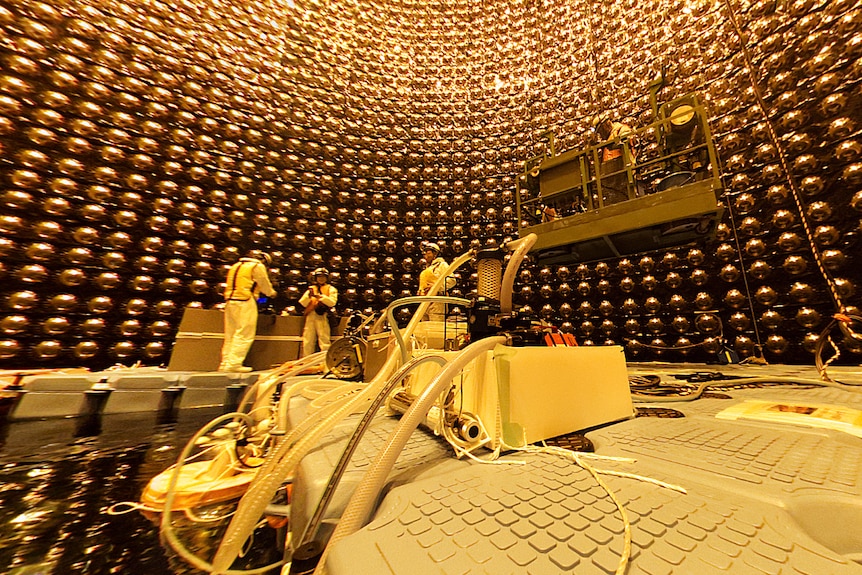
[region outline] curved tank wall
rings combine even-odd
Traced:
[[[862,208],[862,136],[859,131],[862,18],[858,4],[847,0],[778,2],[589,1],[373,2],[276,1],[261,3],[179,0],[42,2],[14,0],[0,7],[0,161],[2,169],[0,220],[0,362],[5,367],[165,363],[184,307],[216,305],[227,266],[250,247],[270,251],[281,294],[279,304],[291,311],[311,269],[325,264],[342,293],[342,309],[378,308],[416,290],[422,241],[436,240],[449,260],[470,247],[489,245],[517,236],[515,195],[524,160],[546,149],[545,131],[554,132],[558,151],[588,145],[593,115],[607,110],[637,126],[650,122],[647,82],[663,67],[669,80],[662,101],[694,91],[705,101],[722,163],[726,213],[713,242],[568,267],[525,264],[515,288],[519,305],[525,305],[589,345],[622,344],[631,360],[705,360],[725,345],[747,358],[761,350],[771,363],[811,363],[819,334],[839,308],[856,315],[859,295],[858,238]],[[834,336],[843,361],[859,362],[862,344]],[[476,281],[464,272],[456,291],[468,295]]]

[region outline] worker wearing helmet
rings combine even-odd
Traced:
[[[315,351],[317,344],[323,352],[330,347],[330,325],[328,319],[328,314],[333,313],[332,309],[337,303],[337,290],[329,282],[329,271],[325,268],[317,268],[312,272],[313,282],[300,298],[299,302],[304,308],[304,315],[303,342],[302,357],[309,355]]]
[[[437,281],[441,276],[445,274],[449,267],[446,261],[440,255],[440,247],[435,243],[426,243],[423,248],[423,260],[426,267],[420,274],[418,295],[427,295],[430,289]],[[428,319],[434,321],[442,321],[445,319],[446,307],[444,303],[432,303],[429,307],[427,314],[423,319]],[[453,288],[455,284],[454,278],[449,277],[446,281],[444,288],[449,289]]]
[[[269,254],[250,252],[248,257],[241,258],[229,268],[225,288],[224,341],[221,352],[221,361],[217,370],[231,372],[250,372],[253,368],[242,365],[255,337],[258,315],[257,299],[262,294],[268,297],[274,297],[276,293],[270,281],[266,267],[272,264]]]
[[[605,205],[622,201],[629,199],[628,192],[628,176],[624,171],[626,164],[635,162],[635,152],[629,137],[633,131],[631,127],[624,123],[612,120],[609,114],[605,113],[593,117],[593,128],[600,142],[608,142],[600,150],[601,172],[601,182]],[[628,153],[628,157],[624,156],[624,152]]]

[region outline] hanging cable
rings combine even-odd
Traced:
[[[859,336],[849,327],[852,322],[862,323],[862,317],[853,315],[835,314],[830,322],[819,335],[817,345],[815,351],[815,366],[822,380],[831,382],[835,381],[829,377],[826,370],[828,366],[840,357],[840,350],[831,337],[831,332],[837,327],[847,336],[848,332],[851,338],[858,340]],[[825,363],[822,356],[827,342],[833,347],[834,353]],[[845,383],[842,385],[855,385]]]
[[[746,66],[752,89],[763,117],[771,142],[775,148],[780,163],[785,175],[795,203],[816,264],[828,287],[837,310],[842,313],[846,313],[846,308],[838,291],[834,280],[823,264],[820,249],[815,241],[807,215],[804,209],[798,188],[791,175],[788,165],[787,156],[780,138],[778,137],[767,110],[765,101],[757,81],[756,72],[756,66],[746,43],[744,35],[738,22],[732,6],[730,0],[723,0],[727,14],[736,34]]]
[[[762,343],[755,316],[754,301],[751,292],[743,256],[743,252],[736,225],[734,216],[733,207],[726,194],[724,197],[731,223],[731,227],[741,268],[741,272],[749,310],[752,315],[752,323],[757,344],[757,348],[760,352],[759,355],[762,356]]]

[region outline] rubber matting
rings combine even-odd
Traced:
[[[638,417],[587,433],[598,454],[634,459],[626,462],[592,461],[594,467],[638,474],[684,487],[685,494],[642,481],[614,476],[601,476],[625,508],[631,527],[630,575],[718,574],[785,575],[862,574],[862,537],[857,530],[862,518],[862,439],[842,432],[778,423],[715,419],[716,412],[745,399],[768,399],[862,407],[862,394],[822,387],[777,386],[719,389],[731,398],[644,405],[679,410],[685,418]],[[618,508],[590,474],[567,459],[555,455],[513,453],[502,458],[511,465],[465,464],[431,476],[418,475],[388,490],[371,524],[334,545],[326,564],[328,575],[375,574],[613,574],[624,547],[624,527]],[[814,376],[812,371],[772,366],[730,370],[741,375]],[[842,378],[858,383],[859,375],[850,369]]]

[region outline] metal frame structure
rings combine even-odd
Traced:
[[[539,238],[534,248],[540,262],[547,264],[567,264],[616,257],[689,243],[712,235],[723,212],[720,196],[722,189],[718,159],[704,108],[695,95],[687,95],[664,104],[657,112],[654,122],[617,138],[583,149],[534,157],[526,161],[518,186],[517,209],[520,237],[534,232]],[[620,150],[619,162],[612,166],[601,159],[607,149]],[[553,143],[553,134],[547,134],[548,141]],[[611,191],[617,195],[612,202]]]

